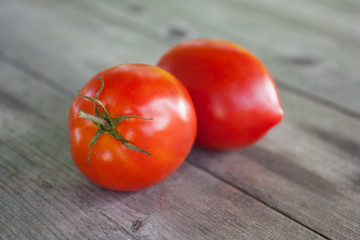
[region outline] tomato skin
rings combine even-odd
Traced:
[[[98,98],[104,105],[111,116],[116,117],[122,115],[134,115],[146,118],[152,118],[152,120],[136,119],[128,119],[115,126],[118,133],[131,143],[149,152],[151,156],[140,152],[128,149],[118,140],[106,133],[102,134],[98,140],[93,146],[88,165],[87,160],[90,148],[90,143],[98,128],[92,121],[77,117],[81,109],[90,114],[95,115],[94,102],[76,95],[70,108],[68,122],[70,138],[70,148],[73,160],[78,168],[88,179],[101,186],[115,190],[128,191],[133,191],[142,189],[158,183],[167,177],[178,168],[188,155],[194,143],[196,132],[196,116],[192,101],[184,86],[173,76],[167,72],[155,66],[140,64],[122,64],[103,70],[87,82],[80,92],[82,95],[94,97],[101,85],[99,77],[104,79],[104,86]]]
[[[198,131],[195,143],[200,146],[215,149],[230,149],[248,146],[262,138],[270,129],[281,121],[284,113],[280,103],[278,92],[274,81],[263,63],[254,55],[244,48],[231,42],[218,39],[204,39],[186,40],[175,46],[165,53],[158,62],[158,66],[168,71],[177,77],[187,88],[192,98],[196,110],[198,121]]]

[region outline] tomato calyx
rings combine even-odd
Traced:
[[[116,117],[112,117],[108,112],[105,107],[103,103],[97,99],[100,94],[102,90],[104,85],[104,80],[100,77],[96,77],[103,82],[101,82],[101,86],[99,90],[96,94],[94,98],[80,94],[80,90],[77,91],[77,95],[87,99],[93,101],[95,110],[95,115],[89,114],[82,110],[81,109],[77,117],[92,121],[98,128],[98,129],[90,143],[90,148],[87,160],[87,166],[89,163],[92,149],[94,145],[98,140],[102,134],[106,133],[110,135],[121,142],[125,147],[131,150],[137,151],[148,155],[152,155],[150,153],[134,145],[128,141],[122,136],[118,132],[115,127],[120,123],[128,119],[132,118],[136,118],[146,120],[152,120],[152,118],[145,118],[133,115],[123,115]],[[99,110],[98,105],[101,107],[102,112]]]

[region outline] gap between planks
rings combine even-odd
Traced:
[[[215,174],[208,171],[200,165],[196,164],[192,162],[188,161],[189,164],[203,171],[222,182],[223,182],[229,186],[239,191],[248,196],[254,200],[273,210],[278,213],[287,218],[298,224],[308,230],[314,233],[327,240],[333,240],[320,232],[313,229],[294,218],[292,217],[288,214],[275,207],[270,205],[264,201],[257,197],[253,195],[244,189],[243,189],[223,178]]]

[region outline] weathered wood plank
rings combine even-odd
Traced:
[[[359,186],[360,168],[360,142],[358,137],[360,133],[360,122],[330,109],[324,108],[302,98],[283,93],[284,104],[286,116],[283,122],[262,141],[252,147],[238,151],[226,152],[217,152],[199,149],[193,151],[189,158],[190,162],[224,180],[232,183],[246,192],[276,209],[320,233],[332,239],[360,239],[360,190]]]
[[[138,1],[125,1],[127,5],[135,5],[142,9],[141,14],[135,15],[125,8],[123,2],[107,1],[108,4],[101,4],[96,1],[91,2],[80,0],[77,1],[88,6],[84,12],[91,14],[100,10],[106,14],[106,19],[111,19],[111,23],[120,22],[122,18],[131,19],[132,25],[146,27],[152,31],[155,38],[161,38],[171,44],[173,40],[179,40],[179,38],[171,38],[174,34],[182,38],[186,37],[207,36],[223,38],[235,41],[250,49],[260,57],[279,80],[340,105],[353,111],[360,112],[360,106],[357,98],[360,87],[358,64],[360,53],[360,30],[357,23],[360,22],[360,4],[352,2],[348,2],[341,7],[333,0],[323,4],[303,1],[235,1],[231,0],[221,1],[192,1],[177,3],[161,0],[148,2]],[[136,30],[144,31],[141,27],[137,27]],[[96,14],[99,18],[102,14]]]
[[[6,64],[1,63],[0,69],[3,74],[0,78],[0,121],[2,132],[0,136],[0,238],[9,239],[171,239],[252,239],[322,239],[318,235],[236,189],[188,163],[184,163],[180,169],[169,178],[156,186],[134,193],[117,192],[103,189],[89,182],[80,174],[71,160],[68,148],[67,130],[62,124],[58,124],[58,116],[67,115],[67,108],[49,109],[38,104],[40,99],[47,99],[46,104],[56,107],[60,99],[61,104],[69,106],[72,98],[60,93]],[[39,94],[25,95],[26,91],[35,91]],[[11,88],[6,87],[9,83],[8,78],[13,79]]]
[[[105,20],[90,16],[80,11],[71,4],[66,4],[57,1],[49,2],[3,0],[0,4],[0,51],[11,59],[16,59],[20,68],[25,63],[31,69],[39,70],[42,75],[52,79],[67,89],[79,89],[95,73],[110,66],[121,63],[137,62],[148,63],[155,63],[158,56],[158,50],[163,44],[150,38],[143,40],[147,37],[128,29],[117,23],[109,23]],[[45,68],[43,61],[49,62]],[[22,16],[16,18],[13,16]]]
[[[192,163],[243,189],[268,205],[325,235],[336,238],[357,238],[359,234],[359,225],[357,216],[359,207],[358,181],[359,171],[359,156],[358,123],[337,113],[286,93],[282,92],[283,101],[286,106],[286,118],[283,124],[266,139],[254,148],[223,154],[204,151],[197,149],[190,155]],[[205,22],[206,15],[192,25],[181,19],[176,22],[176,14],[167,22],[160,24],[164,17],[160,11],[155,15],[160,23],[152,25],[155,21],[150,8],[141,10],[135,5],[124,5],[137,10],[136,14],[145,17],[136,19],[123,15],[129,10],[106,10],[106,17],[100,11],[95,19],[88,14],[89,8],[82,13],[79,8],[50,2],[44,6],[25,4],[26,8],[22,13],[23,19],[18,22],[7,22],[9,28],[4,28],[6,35],[0,34],[1,39],[0,44],[10,56],[7,60],[15,58],[69,89],[78,89],[90,76],[102,68],[115,64],[116,59],[128,60],[135,59],[150,63],[155,62],[158,54],[167,48],[174,39],[167,37],[165,30],[174,27],[190,28],[190,36],[207,33],[237,40],[245,40],[265,58],[269,52],[269,59],[272,60],[272,49],[261,43],[265,40],[257,35],[250,34],[251,29],[247,29],[247,35],[243,37],[241,32],[230,33],[230,27],[220,28],[216,25],[209,27],[213,22]],[[289,76],[294,70],[283,67],[288,63],[274,62],[281,70],[275,72],[276,76]],[[323,36],[313,32],[309,41],[312,50],[321,45]],[[25,39],[22,33],[25,29],[36,30],[42,38]],[[293,68],[299,72],[298,79],[307,77],[302,73],[308,71],[295,64]],[[177,7],[169,8],[166,2],[162,10],[173,13]],[[130,28],[145,26],[137,32],[124,29],[124,25]],[[67,42],[62,35],[71,35],[74,42]],[[120,33],[130,33],[131,39],[123,39]],[[55,33],[59,31],[59,39],[54,48]],[[97,58],[93,58],[95,46],[99,46]],[[23,27],[24,20],[37,24]],[[212,9],[225,7],[211,2]],[[338,70],[348,79],[346,68]],[[91,37],[94,30],[98,30],[102,35]],[[0,14],[1,20],[8,19],[10,15]],[[327,80],[326,75],[319,75],[319,81]],[[327,51],[330,46],[320,48],[319,53]],[[165,44],[157,42],[154,38],[164,39]],[[49,31],[50,27],[57,25],[56,31]],[[90,57],[94,59],[91,64],[85,64]],[[16,93],[18,90],[15,85],[11,92]],[[340,57],[342,64],[346,65],[349,60],[343,61]],[[114,57],[112,50],[120,53]],[[350,54],[349,59],[355,59],[354,54]],[[189,12],[189,19],[196,18]],[[13,7],[15,0],[7,4]],[[90,7],[82,1],[83,7]],[[88,48],[93,48],[92,52],[88,53]],[[348,94],[353,101],[357,99]],[[120,24],[125,18],[126,24]],[[285,75],[280,71],[289,71]],[[51,94],[45,94],[42,100]],[[143,30],[151,33],[142,34]],[[336,78],[331,76],[337,85]],[[275,33],[283,29],[279,27]],[[257,16],[262,15],[256,10]],[[302,29],[306,33],[310,30]],[[146,19],[149,23],[143,24]],[[81,28],[82,32],[76,32]]]
[[[360,51],[359,29],[356,23],[360,20],[356,10],[360,8],[358,4],[350,1],[338,8],[335,0],[325,4],[301,1],[288,3],[281,1],[272,1],[271,4],[260,1],[199,1],[188,3],[177,3],[160,0],[150,2],[136,1],[108,1],[104,2],[76,0],[69,4],[50,2],[43,4],[41,0],[23,1],[26,7],[16,8],[16,2],[12,1],[3,3],[0,22],[3,34],[0,35],[0,47],[9,54],[24,62],[29,62],[29,66],[37,69],[42,67],[30,61],[35,55],[42,58],[57,56],[65,61],[58,65],[54,64],[44,71],[48,76],[62,74],[64,79],[68,79],[75,74],[80,74],[85,79],[89,77],[84,75],[89,67],[96,71],[119,62],[141,62],[154,64],[162,53],[178,40],[190,37],[207,36],[225,38],[242,44],[258,55],[266,64],[274,75],[287,90],[292,86],[318,96],[332,103],[359,114],[360,110],[357,98],[359,86],[357,61]],[[23,17],[14,22],[6,19],[15,14],[19,14]],[[134,31],[146,36],[146,43],[142,42]],[[69,64],[66,60],[75,57],[78,65]],[[56,37],[66,35],[69,40]],[[198,9],[203,9],[202,14],[197,14]],[[39,14],[37,8],[46,13]],[[24,24],[27,20],[34,24]],[[11,46],[24,46],[20,48]],[[64,15],[70,16],[64,19]],[[77,58],[82,55],[83,59]]]

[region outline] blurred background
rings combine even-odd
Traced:
[[[56,1],[33,0],[27,1],[2,0],[0,4],[0,40],[2,53],[21,61],[31,62],[29,67],[40,70],[55,82],[64,82],[68,89],[78,89],[89,78],[100,70],[119,63],[142,62],[154,65],[165,50],[181,40],[199,37],[212,37],[230,40],[247,48],[258,56],[268,67],[282,87],[297,88],[321,97],[356,112],[360,111],[359,103],[353,98],[360,88],[357,59],[360,54],[360,28],[358,23],[359,3],[355,1],[295,1],[274,0],[268,1],[226,0],[222,1],[210,0],[186,1],[152,0],[153,1],[115,0],[96,1],[92,0]],[[80,77],[83,81],[73,81],[73,76]],[[36,59],[46,59],[46,65]]]

